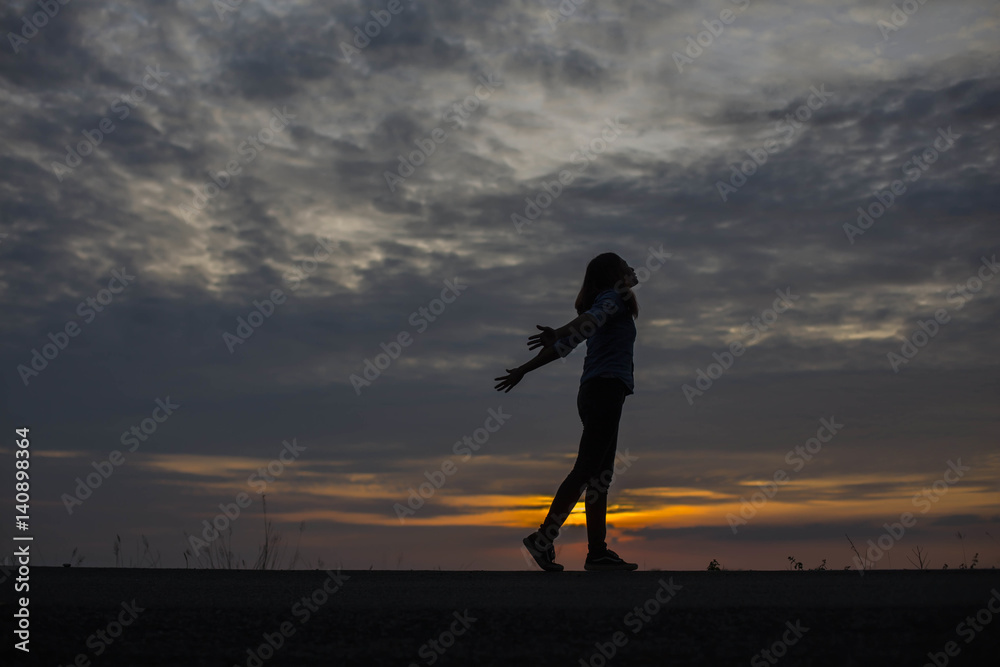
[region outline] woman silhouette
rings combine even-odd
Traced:
[[[586,570],[635,570],[638,564],[625,562],[605,543],[608,487],[614,471],[619,422],[625,397],[633,393],[633,349],[636,331],[633,320],[638,314],[638,305],[631,288],[639,283],[635,271],[615,253],[603,253],[588,263],[582,287],[574,304],[579,317],[557,329],[536,325],[540,332],[529,337],[528,348],[542,347],[535,358],[515,369],[507,369],[508,375],[494,378],[500,382],[494,388],[509,392],[527,373],[569,353],[583,340],[588,340],[577,403],[583,429],[576,463],[556,492],[547,515],[537,531],[523,539],[523,544],[539,566],[545,571],[563,571],[563,566],[555,562],[554,542],[562,525],[586,488],[585,509],[589,552],[584,566]]]

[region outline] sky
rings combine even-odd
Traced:
[[[1000,452],[998,446],[1000,59],[1000,4],[983,0],[947,2],[713,0],[709,2],[285,2],[89,2],[4,4],[0,61],[2,172],[0,235],[0,397],[6,505],[12,507],[18,450],[30,451],[28,530],[5,521],[4,535],[31,534],[36,565],[210,567],[227,548],[238,566],[252,567],[266,541],[264,507],[281,568],[533,570],[520,548],[574,462],[582,428],[575,403],[586,347],[529,374],[509,394],[495,391],[495,378],[532,358],[528,335],[570,322],[588,260],[615,251],[638,270],[634,392],[624,403],[608,518],[610,547],[644,569],[704,570],[713,559],[727,569],[844,568],[912,568],[919,548],[932,568],[1000,565]],[[556,542],[558,562],[581,570],[587,543],[581,501]]]

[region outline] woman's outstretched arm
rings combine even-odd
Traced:
[[[535,325],[542,332],[530,336],[528,340],[529,350],[541,346],[547,348],[552,347],[561,339],[573,336],[570,341],[570,348],[574,347],[598,330],[600,323],[594,315],[588,312],[584,312],[564,326],[554,329],[540,325]]]
[[[513,387],[519,383],[525,374],[557,359],[560,358],[554,347],[544,347],[535,357],[524,364],[514,369],[507,369],[508,375],[495,378],[499,383],[494,387],[499,391],[504,391],[509,392]]]
[[[536,357],[516,369],[507,369],[508,375],[495,378],[499,383],[494,387],[499,391],[508,391],[521,381],[524,375],[529,372],[568,354],[571,349],[597,331],[601,322],[592,313],[584,312],[565,325],[557,329],[536,325],[540,332],[529,337],[528,345],[530,350],[542,346]],[[569,337],[569,345],[560,350],[556,344],[559,340]]]

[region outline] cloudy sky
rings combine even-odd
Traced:
[[[610,546],[645,568],[704,569],[712,558],[729,568],[782,569],[791,555],[808,566],[846,567],[870,539],[875,568],[908,567],[916,546],[928,552],[931,566],[1000,565],[998,410],[1000,71],[1000,5],[986,0],[908,3],[738,0],[703,2],[288,2],[72,2],[49,17],[34,2],[5,3],[0,68],[3,148],[0,233],[0,353],[5,503],[14,495],[15,428],[30,428],[30,528],[39,564],[68,563],[75,547],[87,566],[113,565],[119,535],[125,563],[141,561],[143,535],[166,567],[202,563],[218,545],[205,523],[230,524],[232,550],[250,564],[264,538],[263,501],[295,567],[526,569],[519,540],[536,527],[575,456],[581,429],[575,402],[585,348],[530,374],[511,393],[497,393],[494,378],[535,356],[525,343],[537,326],[569,322],[587,261],[605,250],[617,252],[639,271],[635,390],[624,405],[609,519]],[[581,502],[556,546],[567,569],[581,569],[586,546]]]

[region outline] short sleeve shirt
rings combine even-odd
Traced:
[[[622,296],[615,289],[609,289],[597,295],[593,304],[587,312],[594,316],[598,322],[598,330],[587,338],[587,350],[581,380],[581,384],[594,377],[613,377],[621,379],[627,387],[626,395],[634,393],[634,366],[633,357],[636,328],[632,317]],[[566,357],[580,342],[573,344],[572,335],[558,340],[555,347],[560,357]]]

